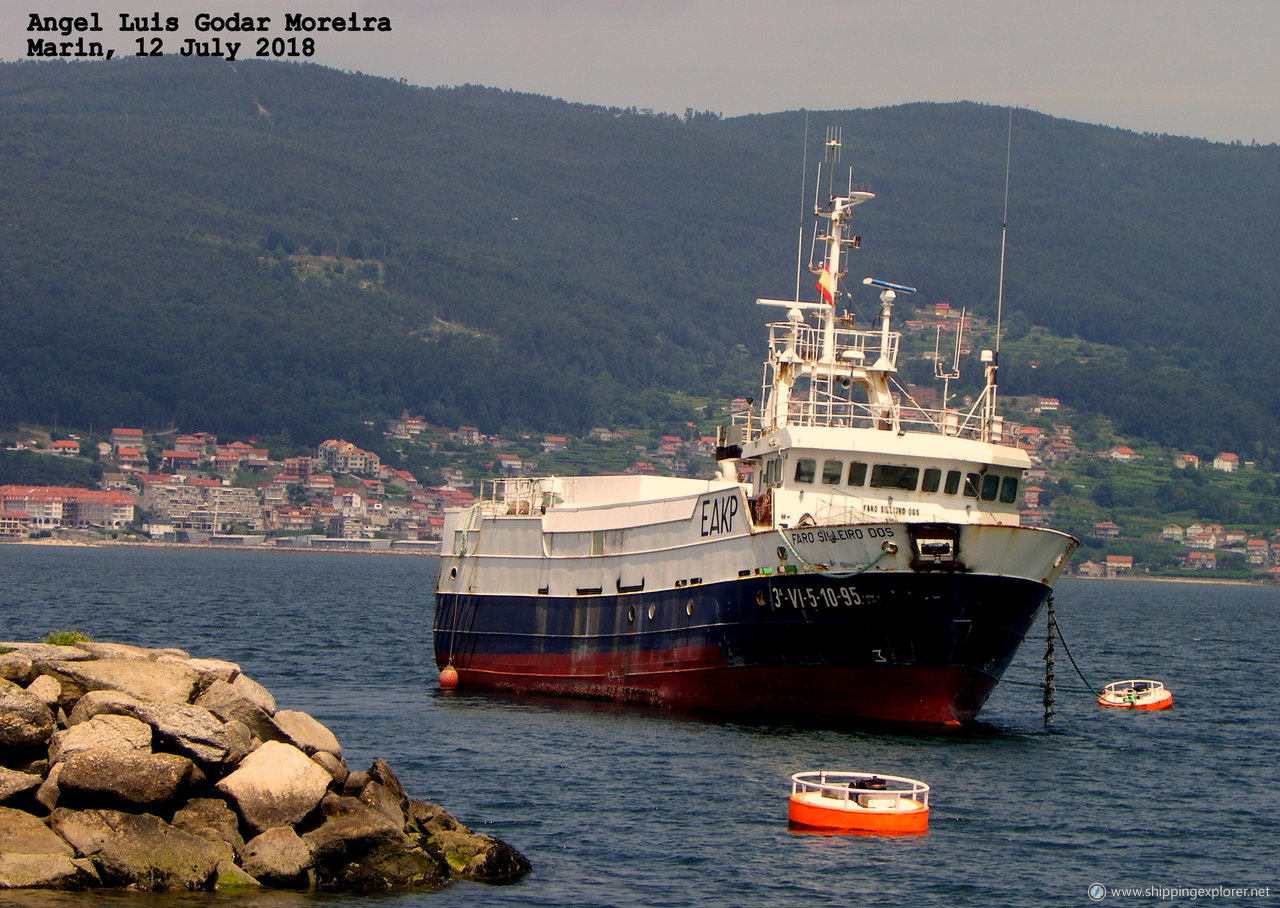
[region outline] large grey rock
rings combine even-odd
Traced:
[[[235,721],[242,723],[260,741],[275,741],[290,743],[288,736],[278,726],[270,713],[255,700],[245,696],[234,684],[215,680],[195,699],[195,705],[208,710],[224,722],[228,723]]]
[[[35,854],[61,854],[71,857],[74,853],[71,846],[36,817],[19,810],[0,807],[0,853]]]
[[[531,871],[531,865],[524,856],[501,840],[484,834],[442,831],[422,843],[427,852],[438,855],[446,862],[453,877],[480,882],[497,883],[513,882]]]
[[[243,674],[239,674],[230,682],[240,695],[254,703],[269,714],[274,714],[277,708],[277,704],[275,698],[268,689],[253,679]]]
[[[68,718],[68,726],[75,727],[98,716],[109,714],[131,717],[148,725],[155,733],[154,747],[177,751],[203,763],[236,762],[247,750],[242,735],[227,726],[217,715],[200,706],[192,704],[147,701],[119,691],[92,691],[84,695],[76,704]]]
[[[393,819],[397,819],[403,823],[409,800],[407,792],[387,762],[378,758],[367,773],[359,774],[353,773],[348,778],[348,784],[344,786],[344,794],[353,794],[362,803]]]
[[[419,800],[412,800],[406,810],[406,831],[428,837],[442,831],[470,833],[469,829],[440,805]]]
[[[54,729],[54,716],[48,705],[15,683],[0,679],[0,748],[29,748],[43,746],[47,743]]]
[[[343,749],[333,732],[309,714],[301,711],[285,710],[277,710],[273,717],[274,721],[286,737],[287,743],[291,743],[310,756],[318,752],[326,752],[340,757]]]
[[[62,854],[22,854],[0,853],[0,890],[31,889],[75,890],[96,887],[100,881],[93,864],[85,859],[72,858]]]
[[[74,859],[74,851],[70,845],[38,819],[22,811],[0,808],[0,890],[24,888],[65,889],[93,885],[98,881],[92,865]]]
[[[384,784],[371,780],[357,795],[357,799],[364,805],[377,811],[391,820],[400,823],[403,827],[405,816],[401,799],[389,788]]]
[[[164,805],[172,802],[186,784],[192,773],[192,763],[188,758],[172,754],[98,749],[82,751],[73,754],[59,764],[61,770],[57,782],[60,792],[57,801],[67,807],[97,799],[101,806],[133,805],[139,807]]]
[[[350,773],[345,761],[340,757],[326,751],[318,751],[310,756],[316,763],[326,769],[334,781],[335,786],[340,789],[345,783]]]
[[[202,763],[219,763],[225,761],[235,744],[222,720],[205,708],[192,704],[180,703],[140,702],[135,705],[120,707],[128,710],[128,714],[149,725],[156,734],[156,747],[174,750]]]
[[[198,673],[201,678],[201,686],[204,687],[216,680],[229,683],[242,673],[239,665],[225,660],[202,658],[196,658],[187,660],[187,665]]]
[[[127,693],[111,690],[96,690],[87,692],[76,701],[67,718],[67,726],[72,727],[87,721],[98,715],[105,714],[131,715],[133,710],[141,701]]]
[[[49,748],[49,762],[55,763],[81,751],[99,749],[151,752],[152,730],[150,726],[135,718],[126,715],[100,714],[91,720],[53,734]]]
[[[403,832],[403,822],[397,823],[354,799],[330,794],[321,805],[324,819],[320,826],[302,836],[314,854],[316,885],[322,889],[384,890],[408,887],[419,888],[441,887],[448,882],[447,868],[438,855],[432,855]]]
[[[303,836],[316,858],[317,864],[335,865],[355,860],[384,842],[407,840],[402,817],[398,822],[353,798],[330,793],[325,796],[321,805],[323,820],[320,825]]]
[[[317,865],[315,876],[317,888],[324,890],[355,890],[364,892],[403,889],[440,889],[449,884],[448,869],[437,856],[408,841],[395,840],[381,842],[354,860],[338,864]]]
[[[285,826],[269,828],[246,843],[242,855],[241,865],[244,871],[265,885],[286,888],[304,888],[310,886],[309,872],[313,863],[312,850],[293,828]]]
[[[218,863],[212,888],[218,892],[239,891],[262,888],[263,884],[249,874],[233,861],[224,858]]]
[[[224,842],[230,845],[235,854],[240,854],[245,844],[239,830],[239,820],[237,814],[223,800],[215,798],[193,798],[173,815],[172,823],[175,827],[215,842]]]
[[[74,700],[93,690],[112,690],[124,692],[140,700],[174,703],[186,703],[190,701],[200,678],[199,673],[180,662],[159,662],[136,660],[94,660],[81,662],[55,662],[38,669],[62,682],[64,698]]]
[[[111,809],[93,809],[79,810],[57,807],[50,814],[48,822],[51,829],[74,849],[75,855],[86,856],[98,851],[106,841],[115,836],[123,826],[126,813]]]
[[[186,651],[172,648],[160,649],[147,648],[129,644],[91,641],[85,641],[74,644],[75,648],[83,650],[96,660],[128,660],[154,662],[161,661],[169,662],[189,660],[190,656]]]
[[[12,682],[22,686],[28,685],[35,676],[33,662],[29,656],[19,651],[3,652],[4,645],[0,643],[0,679]]]
[[[215,880],[220,857],[218,848],[201,837],[179,830],[155,816],[122,814],[115,835],[105,840],[91,856],[105,885],[155,891],[196,890],[212,888]]]
[[[398,800],[402,810],[408,806],[409,798],[407,791],[389,764],[385,760],[378,758],[372,763],[368,773],[370,781],[381,784]]]
[[[0,649],[11,650],[29,659],[38,667],[43,664],[53,662],[65,661],[88,660],[92,658],[88,653],[74,646],[67,646],[32,642],[0,642]]]
[[[35,795],[35,800],[47,811],[52,811],[56,806],[60,793],[59,784],[59,778],[63,767],[63,763],[57,763],[51,767]]]
[[[531,865],[525,856],[504,842],[491,836],[474,833],[447,811],[438,805],[413,799],[406,808],[406,831],[428,852],[437,856],[447,864],[453,877],[498,884],[512,882],[531,871]]]
[[[243,822],[250,829],[259,833],[273,827],[297,823],[321,802],[330,781],[329,774],[297,748],[280,742],[267,742],[243,759],[238,768],[217,783],[216,787],[233,803]]]
[[[42,783],[43,776],[12,770],[0,766],[0,803],[7,802],[20,796],[29,794],[33,795]]]
[[[58,704],[62,691],[61,685],[49,675],[40,675],[32,680],[26,687],[27,692],[43,702],[53,710],[58,708]]]
[[[227,732],[229,750],[224,762],[231,766],[236,766],[261,743],[260,739],[256,740],[248,728],[242,723],[233,719],[225,722],[224,726]]]

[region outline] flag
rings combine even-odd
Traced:
[[[823,300],[829,304],[834,305],[837,284],[835,276],[832,274],[829,264],[824,266],[820,274],[816,288],[821,292]]]

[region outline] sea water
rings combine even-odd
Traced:
[[[1055,645],[1056,717],[1046,728],[1042,701],[1046,622],[1039,621],[974,729],[949,734],[885,732],[746,721],[724,722],[595,704],[439,692],[430,645],[436,562],[429,557],[0,545],[0,639],[37,640],[54,630],[80,630],[99,640],[186,649],[191,655],[232,660],[273,692],[282,708],[309,711],[337,734],[353,769],[386,758],[414,797],[440,803],[473,828],[512,843],[532,861],[535,871],[518,884],[500,887],[460,882],[441,892],[361,896],[0,893],[0,906],[195,905],[454,906],[714,906],[1158,904],[1180,901],[1280,905],[1280,705],[1280,589],[1274,587],[1131,581],[1063,581],[1056,594],[1056,615],[1069,649]],[[875,771],[921,779],[933,786],[930,830],[923,836],[887,838],[792,833],[786,823],[790,774],[821,768]],[[1092,687],[1133,677],[1161,680],[1176,694],[1172,711],[1148,712],[1099,708],[1069,658]]]

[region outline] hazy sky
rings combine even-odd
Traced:
[[[173,54],[188,37],[203,41],[216,35],[195,30],[197,12],[272,17],[270,37],[285,37],[283,14],[389,16],[391,33],[316,33],[313,62],[435,86],[471,83],[548,95],[572,101],[682,113],[687,107],[726,114],[871,107],[907,102],[969,100],[1028,108],[1059,117],[1137,130],[1231,141],[1280,142],[1280,0],[598,0],[154,0],[142,3],[107,0],[0,0],[0,59],[25,59],[28,38],[70,39],[28,32],[29,15],[75,16],[96,12],[105,31],[84,36],[131,55],[139,35],[116,33],[120,13],[178,17],[180,29],[158,35]],[[239,57],[254,56],[256,33],[222,32],[221,39],[242,42]]]

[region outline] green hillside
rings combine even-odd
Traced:
[[[754,394],[765,315],[753,299],[794,292],[797,233],[813,187],[801,174],[806,115],[812,151],[827,125],[841,125],[856,181],[880,196],[860,211],[864,242],[850,278],[871,274],[921,287],[916,305],[945,301],[994,316],[1007,111],[961,103],[744,117],[655,117],[476,87],[429,89],[306,65],[168,60],[0,64],[0,324],[7,342],[0,368],[0,424],[179,426],[312,442],[327,435],[362,440],[368,424],[407,409],[440,424],[577,433],[599,424],[650,425],[681,417],[671,391],[718,398]],[[1074,408],[1113,417],[1120,431],[1166,444],[1210,446],[1262,460],[1280,449],[1280,382],[1275,381],[1280,150],[1131,133],[1015,112],[1003,391],[1055,395]],[[1024,349],[1034,324],[1115,354],[1083,357],[1076,342]],[[875,302],[862,296],[855,307],[868,316]]]

